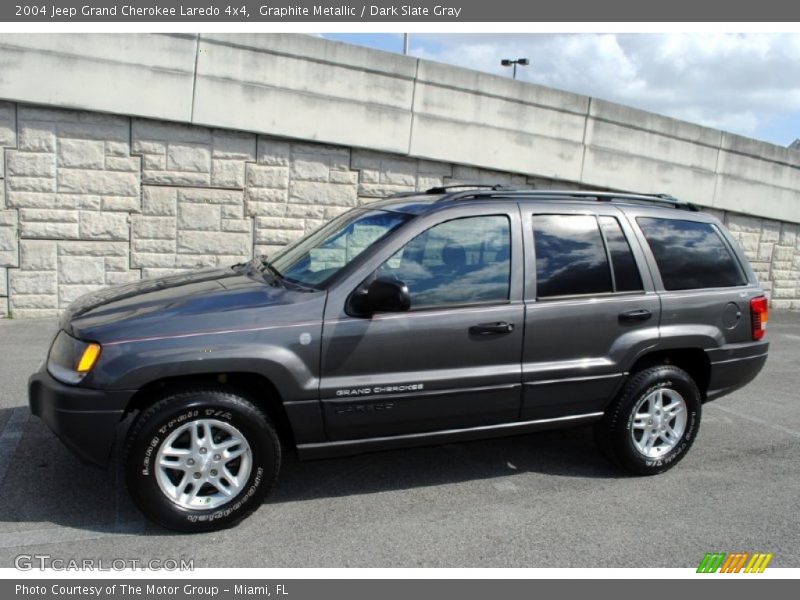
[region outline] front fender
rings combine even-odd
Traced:
[[[165,378],[226,372],[254,373],[268,378],[279,391],[284,401],[316,400],[318,396],[319,378],[318,374],[320,327],[314,334],[306,328],[302,343],[295,337],[294,342],[285,339],[278,341],[244,340],[235,335],[190,338],[190,343],[185,339],[131,342],[104,346],[101,358],[91,375],[84,383],[86,387],[114,390],[138,390],[146,385]]]

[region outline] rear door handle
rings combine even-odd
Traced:
[[[651,318],[652,314],[650,310],[644,309],[637,309],[629,311],[619,314],[619,321],[624,322],[645,321]]]
[[[514,324],[506,322],[496,322],[492,323],[485,323],[472,326],[468,329],[471,335],[481,336],[503,334],[511,333],[514,329]]]

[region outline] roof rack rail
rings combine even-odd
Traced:
[[[481,184],[464,183],[460,184],[454,184],[431,187],[423,193],[427,195],[445,194],[452,190],[465,188],[473,190],[476,189],[485,189],[493,191],[503,191],[501,190],[511,191],[511,188],[502,184]]]
[[[600,202],[622,201],[631,203],[654,204],[696,212],[700,210],[697,206],[689,202],[679,200],[668,194],[642,194],[602,191],[578,190],[555,190],[511,189],[502,188],[497,190],[493,189],[488,190],[474,189],[457,192],[447,193],[436,202],[443,202],[470,199],[519,197],[566,198],[593,200]]]
[[[436,186],[423,191],[415,191],[399,192],[386,197],[389,198],[399,198],[424,195],[439,195],[451,193],[452,190],[463,189],[469,190],[484,189],[492,191],[497,191],[506,190],[511,191],[510,187],[500,184],[461,183],[463,184],[452,184],[440,186]]]

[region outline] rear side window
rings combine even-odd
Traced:
[[[609,216],[600,216],[599,220],[611,260],[614,278],[615,290],[619,292],[643,291],[642,281],[632,251],[617,219]]]
[[[533,215],[533,221],[537,276],[537,298],[564,296],[600,294],[615,292],[634,292],[643,290],[640,274],[630,247],[617,219],[609,216],[596,217],[591,215]]]
[[[596,217],[587,215],[533,215],[533,219],[537,280],[537,297],[544,297],[608,293],[613,291],[609,265],[603,240]]]
[[[640,217],[636,219],[652,251],[659,269],[666,290],[680,290],[744,285],[747,282],[739,265],[717,230],[712,224],[661,218]]]

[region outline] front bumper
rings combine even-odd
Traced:
[[[134,391],[110,391],[89,389],[65,385],[55,379],[44,369],[31,376],[28,383],[30,411],[42,420],[61,440],[67,447],[81,458],[91,463],[104,467],[108,465],[118,426],[125,414],[125,409]]]

